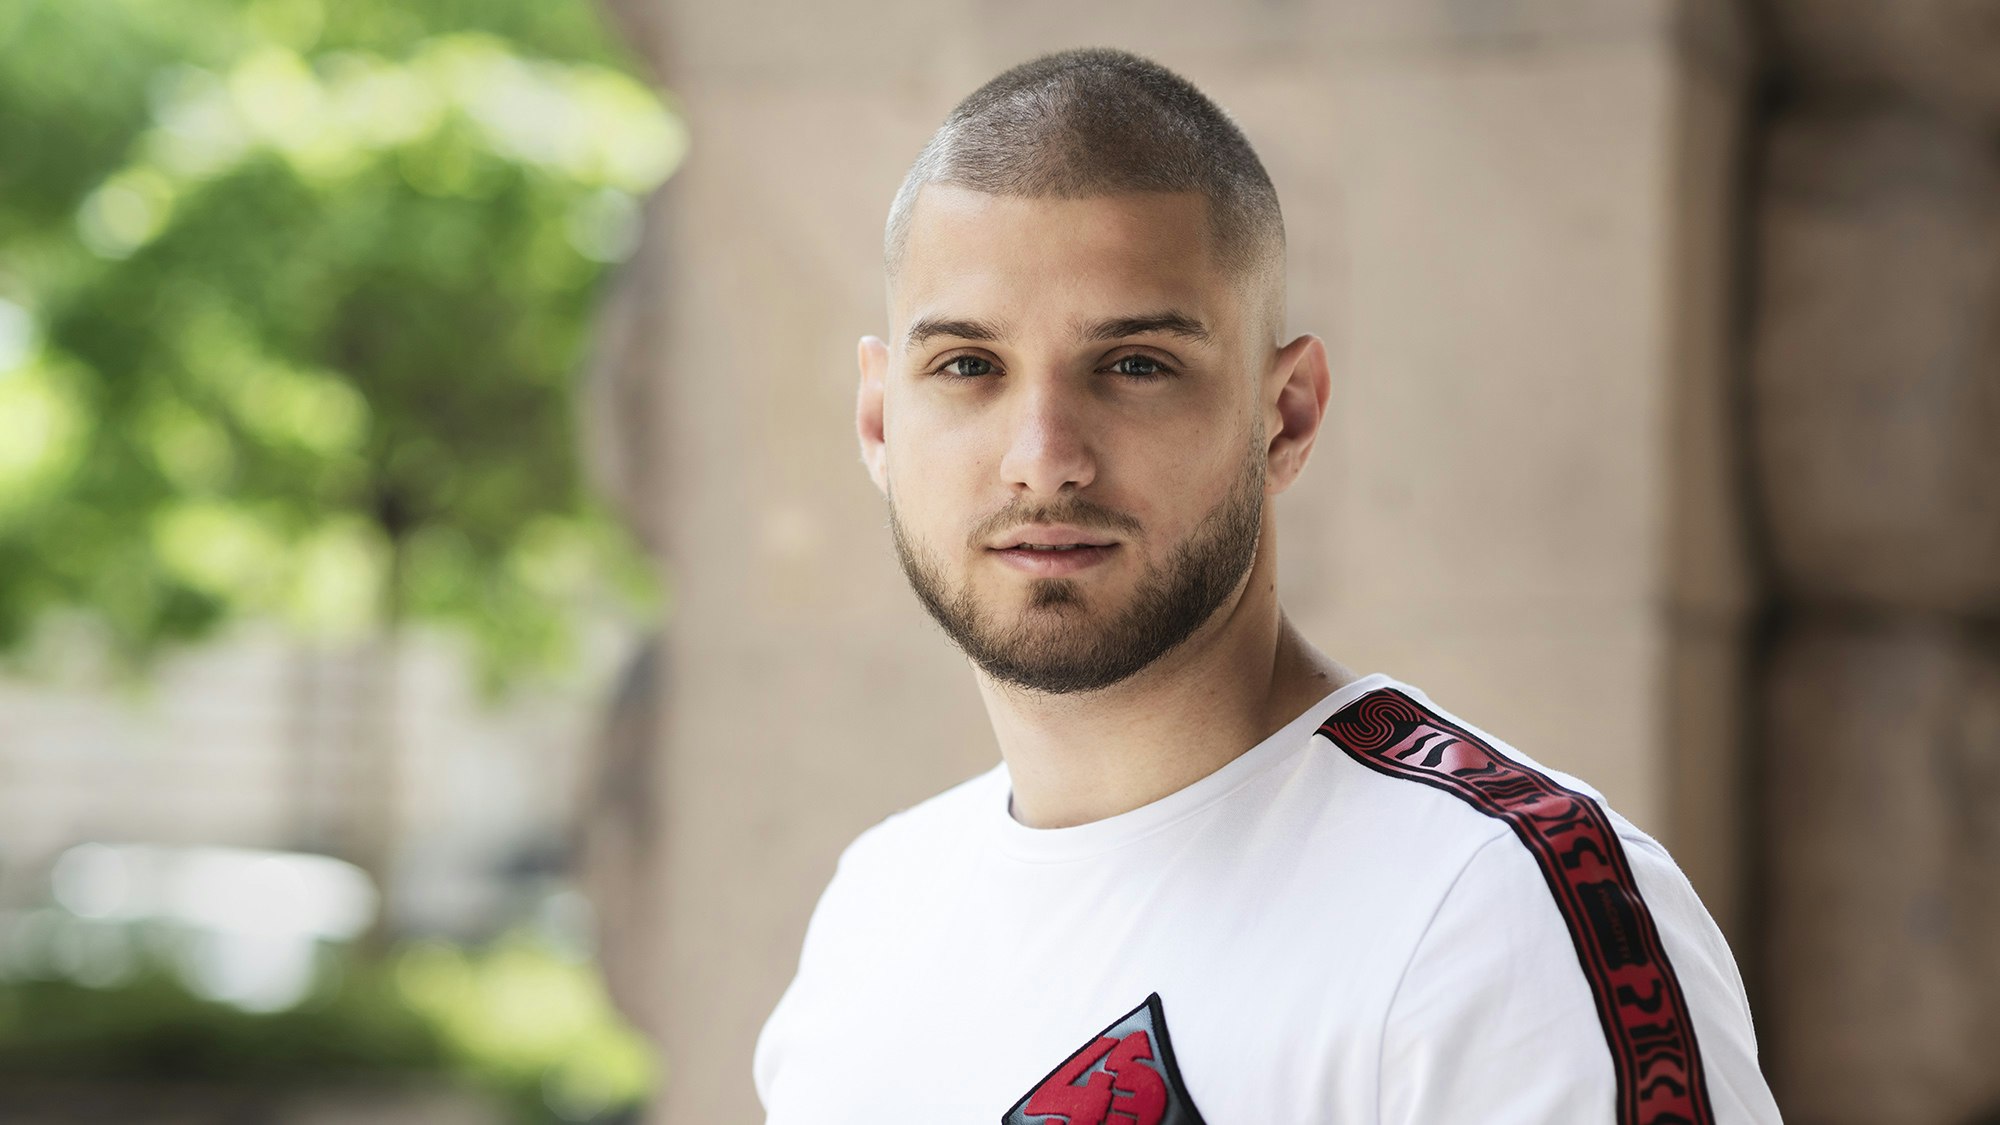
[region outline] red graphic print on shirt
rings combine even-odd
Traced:
[[[1167,1034],[1162,1002],[1155,992],[1141,1004],[1088,1041],[1025,1095],[1002,1119],[1003,1125],[1204,1125],[1182,1083]]]

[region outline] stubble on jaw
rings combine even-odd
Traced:
[[[890,528],[897,555],[911,587],[934,621],[974,664],[1001,684],[1045,694],[1070,694],[1102,690],[1135,675],[1177,647],[1211,618],[1243,581],[1255,559],[1262,520],[1265,478],[1264,439],[1259,433],[1232,488],[1164,562],[1147,567],[1124,610],[1094,629],[1081,582],[1069,578],[1031,579],[1027,606],[1013,623],[998,625],[967,582],[950,591],[940,559],[926,545],[913,541],[897,516],[893,493],[889,497]],[[972,552],[980,551],[991,532],[1026,522],[1066,523],[1085,528],[1136,530],[1133,518],[1078,497],[1030,512],[1011,507],[983,521],[967,541]]]

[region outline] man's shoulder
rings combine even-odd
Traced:
[[[1665,847],[1611,804],[1602,791],[1578,775],[1551,766],[1443,708],[1414,686],[1396,681],[1356,698],[1326,717],[1316,731],[1368,782],[1351,794],[1399,834],[1397,847],[1453,869],[1452,894],[1491,902],[1544,903],[1579,911],[1591,893],[1614,885],[1637,898],[1639,884],[1655,887],[1678,908],[1687,881]],[[1472,863],[1484,851],[1487,862]]]
[[[1754,1030],[1740,975],[1726,940],[1667,849],[1611,806],[1599,790],[1569,773],[1554,769],[1446,711],[1406,684],[1360,696],[1328,718],[1318,731],[1369,778],[1371,794],[1390,794],[1405,820],[1451,822],[1462,845],[1469,820],[1500,826],[1460,862],[1412,947],[1383,1030],[1384,1075],[1423,1074],[1449,1058],[1454,1080],[1438,1087],[1392,1081],[1384,1090],[1385,1119],[1459,1120],[1467,1107],[1537,1089],[1547,1102],[1523,1110],[1538,1119],[1570,1119],[1609,1101],[1642,1107],[1645,1118],[1708,1120],[1715,1104],[1736,1119],[1777,1120],[1757,1067]],[[1535,1084],[1536,1067],[1560,1065],[1562,1073]],[[1457,1040],[1480,1045],[1477,1051],[1440,1049]]]
[[[1657,971],[1673,989],[1672,963],[1694,965],[1688,987],[1701,993],[1704,1012],[1720,1006],[1743,1015],[1742,985],[1727,944],[1678,864],[1660,842],[1611,806],[1602,792],[1581,778],[1550,766],[1442,708],[1414,687],[1398,684],[1357,698],[1324,721],[1317,732],[1403,799],[1443,816],[1485,821],[1486,832],[1460,831],[1453,855],[1456,870],[1444,898],[1491,947],[1494,935],[1512,934],[1547,951],[1573,946],[1592,987],[1609,995],[1610,984],[1591,973]],[[1569,958],[1557,953],[1549,963],[1560,969]],[[1449,955],[1471,964],[1461,951]]]
[[[1584,778],[1552,766],[1436,704],[1422,690],[1396,680],[1353,699],[1324,718],[1316,731],[1350,762],[1388,781],[1368,791],[1370,801],[1393,793],[1411,804],[1459,811],[1492,824],[1553,825],[1548,818],[1564,811],[1602,818],[1618,836],[1658,849],[1660,845],[1613,807],[1603,792]],[[1474,830],[1462,834],[1465,855],[1492,835],[1473,820]]]

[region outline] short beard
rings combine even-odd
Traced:
[[[1055,696],[1098,691],[1125,680],[1156,662],[1196,632],[1239,587],[1255,561],[1261,528],[1265,477],[1264,442],[1258,440],[1230,492],[1160,566],[1148,567],[1124,612],[1094,632],[1086,631],[1087,619],[1067,621],[1087,608],[1079,583],[1070,579],[1031,579],[1029,605],[1020,619],[1006,626],[990,622],[968,584],[948,593],[938,556],[906,536],[890,496],[890,528],[899,559],[912,588],[932,618],[977,667],[999,683]],[[1128,530],[1138,526],[1128,517],[1077,497],[1019,519],[1009,509],[1000,530],[1029,521]],[[1065,620],[1035,624],[1025,619],[1047,613]],[[987,549],[977,534],[969,545],[974,552]]]

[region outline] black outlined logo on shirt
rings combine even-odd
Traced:
[[[1104,1029],[1055,1068],[1001,1118],[1002,1125],[1205,1125],[1182,1081],[1171,1046],[1160,996],[1154,991],[1140,1005]]]

